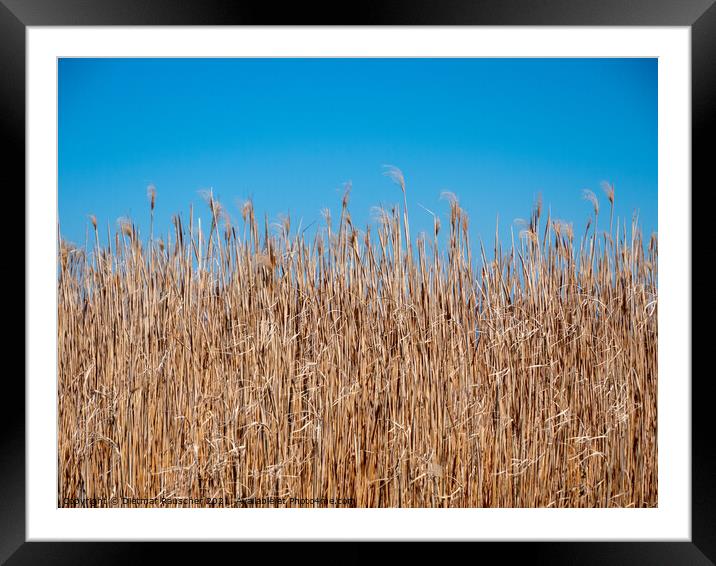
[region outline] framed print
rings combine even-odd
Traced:
[[[123,561],[148,554],[147,541],[489,541],[523,561],[710,564],[714,560],[713,467],[708,448],[712,426],[704,407],[713,391],[709,378],[691,370],[691,186],[705,181],[714,84],[713,62],[716,10],[709,1],[618,4],[528,3],[385,4],[360,10],[350,19],[321,11],[275,14],[216,3],[141,6],[100,3],[2,1],[3,113],[13,185],[26,187],[26,345],[25,403],[8,406],[3,469],[2,557],[10,563]],[[153,546],[164,557],[188,558],[194,547]]]

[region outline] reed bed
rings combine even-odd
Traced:
[[[657,505],[657,236],[644,242],[637,223],[614,222],[614,189],[604,187],[610,207],[609,231],[599,231],[599,203],[594,193],[585,193],[592,218],[583,235],[543,213],[540,201],[506,250],[497,239],[487,247],[470,239],[468,217],[453,194],[445,196],[451,219],[443,229],[436,216],[433,233],[411,239],[404,178],[398,170],[389,171],[405,197],[403,206],[377,210],[373,229],[358,230],[351,221],[347,191],[336,222],[326,210],[324,227],[309,238],[286,217],[278,228],[257,219],[251,202],[244,203],[236,226],[211,192],[205,195],[212,221],[202,229],[192,210],[187,221],[176,215],[170,234],[143,239],[129,219],[105,236],[91,217],[95,237],[82,249],[60,240],[58,264],[58,506],[88,505],[91,498],[152,506],[163,498],[193,498],[179,506],[301,505],[267,498],[349,498],[356,507],[652,507]],[[154,213],[156,193],[150,188],[150,213]]]

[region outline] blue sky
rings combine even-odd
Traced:
[[[320,209],[328,206],[336,219],[345,182],[352,181],[350,208],[354,224],[370,223],[372,206],[401,203],[401,191],[383,174],[383,164],[399,166],[406,176],[412,236],[423,230],[429,233],[433,222],[419,204],[448,218],[448,203],[440,198],[441,191],[453,191],[469,214],[472,237],[492,241],[498,214],[503,239],[515,218],[529,218],[532,202],[539,192],[555,218],[571,221],[580,231],[592,210],[581,193],[586,187],[598,194],[602,208],[600,227],[608,226],[608,203],[599,186],[603,179],[616,184],[616,215],[629,220],[636,208],[646,234],[657,230],[657,59],[60,59],[59,64],[59,218],[62,236],[78,244],[84,244],[89,214],[95,214],[105,234],[108,222],[114,230],[117,218],[130,216],[148,236],[149,212],[146,189],[151,182],[158,188],[154,233],[166,233],[175,212],[186,217],[193,202],[196,214],[208,220],[210,215],[198,192],[210,187],[236,221],[241,220],[237,201],[252,197],[259,217],[291,213],[293,227],[321,221]]]

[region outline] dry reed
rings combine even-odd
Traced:
[[[357,507],[651,507],[657,505],[657,239],[644,244],[636,222],[597,233],[598,201],[593,192],[583,193],[593,206],[594,226],[577,244],[570,224],[542,216],[541,199],[509,250],[496,240],[489,252],[469,239],[468,218],[454,195],[447,195],[451,221],[444,237],[436,215],[433,234],[410,241],[406,207],[378,211],[375,232],[359,232],[350,219],[346,189],[337,228],[325,211],[326,228],[309,240],[285,218],[277,231],[256,220],[251,201],[241,205],[242,227],[230,224],[227,213],[210,191],[204,194],[212,217],[208,236],[190,214],[188,225],[177,215],[171,233],[156,241],[152,230],[156,190],[150,187],[152,236],[143,243],[134,224],[125,218],[103,246],[94,216],[95,243],[83,250],[61,241],[58,262],[58,505],[66,507],[68,498],[194,498],[192,505],[242,506],[247,498],[352,498]],[[406,193],[403,174],[390,167],[389,174]],[[613,206],[613,185],[606,193]]]

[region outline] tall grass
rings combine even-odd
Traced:
[[[358,507],[651,507],[657,505],[657,236],[644,243],[635,220],[629,228],[610,214],[610,232],[598,232],[598,202],[594,193],[585,195],[594,206],[594,220],[579,239],[570,225],[544,216],[540,201],[508,250],[497,240],[488,249],[470,238],[468,217],[453,195],[446,195],[451,220],[443,230],[436,216],[433,233],[411,241],[406,206],[377,210],[377,227],[360,231],[352,224],[346,191],[336,226],[327,211],[325,228],[309,239],[285,217],[278,231],[257,220],[251,201],[241,207],[242,220],[235,226],[211,192],[204,195],[211,215],[210,227],[175,216],[171,234],[143,241],[132,221],[122,220],[117,231],[102,237],[93,218],[94,242],[83,250],[61,241],[58,262],[58,505],[68,498],[222,498],[222,505],[244,505],[240,499],[255,497],[352,497]],[[402,173],[389,170],[406,195]],[[149,192],[153,220],[156,192]]]

